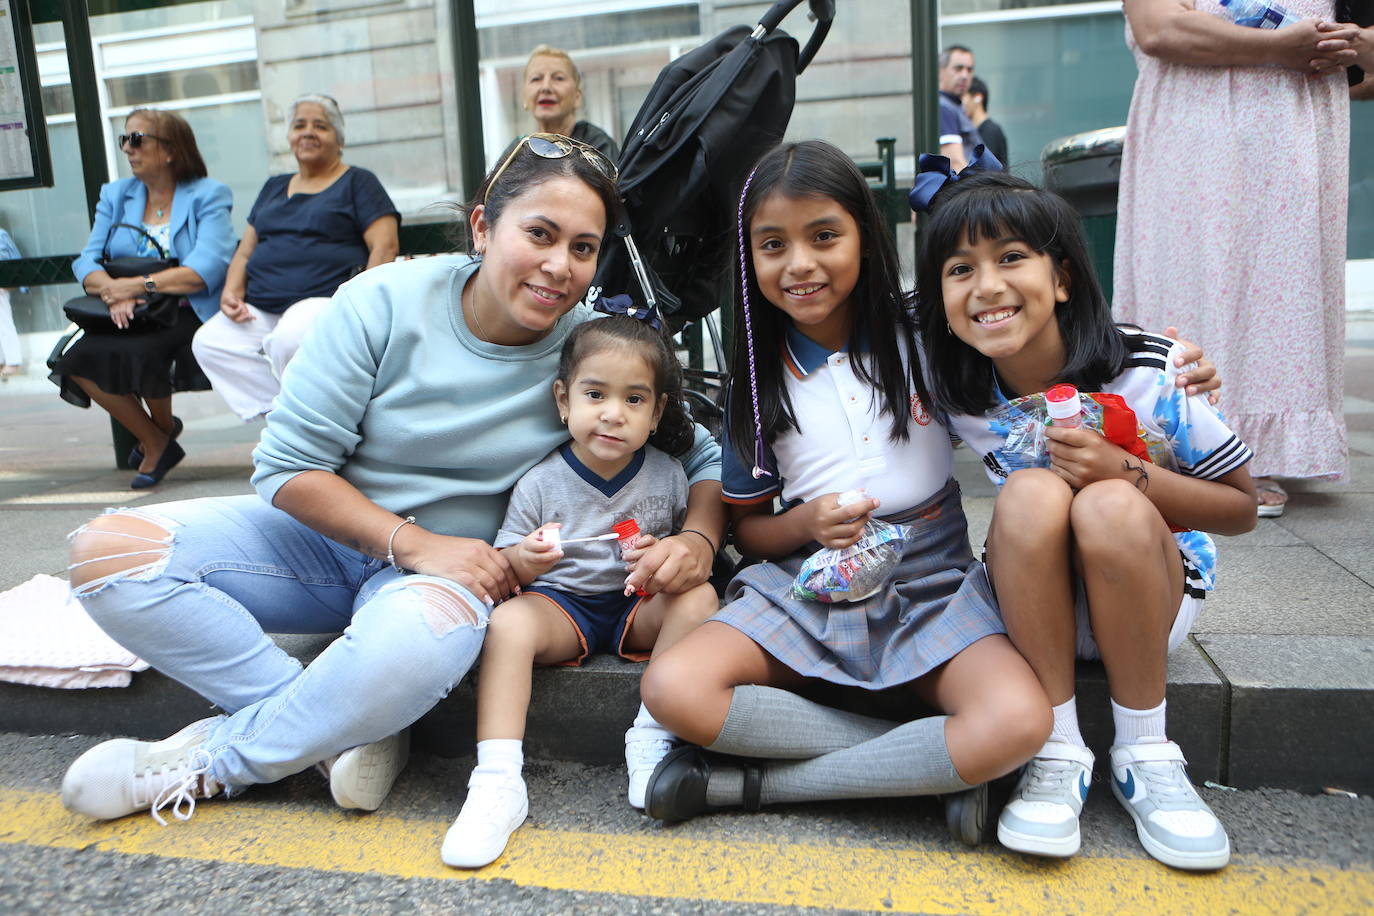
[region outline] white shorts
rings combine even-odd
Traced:
[[[1075,604],[1076,620],[1076,652],[1078,659],[1099,660],[1101,657],[1091,629],[1086,591],[1081,581],[1077,583]],[[1184,594],[1172,625],[1168,639],[1168,651],[1171,653],[1180,645],[1190,632],[1193,624],[1200,615],[1204,605],[1203,599]]]

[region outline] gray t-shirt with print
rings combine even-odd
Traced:
[[[608,533],[615,524],[633,517],[642,532],[662,539],[679,530],[686,513],[688,481],[680,461],[647,444],[622,472],[608,482],[585,466],[573,453],[570,444],[564,444],[539,462],[518,480],[512,492],[506,514],[493,546],[499,548],[514,545],[543,524],[561,522],[561,537],[565,540]],[[583,595],[622,591],[627,573],[617,540],[566,544],[563,559],[533,583]]]

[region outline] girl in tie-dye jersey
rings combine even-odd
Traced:
[[[1079,849],[1079,819],[1094,760],[1079,731],[1074,696],[1074,657],[1101,658],[1107,670],[1116,735],[1110,754],[1113,791],[1133,818],[1142,844],[1155,858],[1180,869],[1219,869],[1230,859],[1227,833],[1187,780],[1181,749],[1166,738],[1164,704],[1168,652],[1185,638],[1213,581],[1215,549],[1205,531],[1238,535],[1257,523],[1248,450],[1202,396],[1189,397],[1176,385],[1178,342],[1116,327],[1093,272],[1076,215],[1062,199],[1002,172],[963,173],[920,201],[933,213],[918,256],[919,324],[936,402],[954,432],[980,455],[999,490],[986,546],[986,562],[1009,635],[1036,672],[1055,710],[1051,739],[1026,767],[998,825],[999,840],[1014,850],[1048,856],[1071,856]],[[1001,417],[1010,399],[1042,392],[1059,382],[1120,397],[1164,461],[1160,465],[1088,428],[1048,428],[1048,467],[1017,467]]]

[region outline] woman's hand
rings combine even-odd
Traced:
[[[1132,465],[1139,465],[1140,461],[1095,431],[1084,428],[1065,428],[1052,426],[1045,429],[1051,462],[1051,470],[1076,490],[1096,481],[1118,478],[1134,482],[1136,475],[1127,472],[1125,461]]]
[[[1325,22],[1318,20],[1302,20],[1272,32],[1274,44],[1273,62],[1283,67],[1316,75],[1323,75],[1356,63],[1356,53],[1352,45],[1360,30],[1351,24]]]
[[[233,292],[226,286],[221,296],[220,303],[220,311],[236,323],[243,323],[254,319],[242,297],[242,292]]]
[[[638,589],[653,594],[663,593],[680,594],[708,580],[712,569],[714,554],[705,538],[683,532],[660,540],[641,533],[634,547],[624,553],[624,557],[631,570],[625,581],[627,595]]]
[[[1210,404],[1215,405],[1220,402],[1219,389],[1223,383],[1215,365],[1205,358],[1203,348],[1192,342],[1181,338],[1176,327],[1171,326],[1165,329],[1164,336],[1175,339],[1186,348],[1174,359],[1175,367],[1180,368],[1196,363],[1191,369],[1176,376],[1175,386],[1184,389],[1187,396],[1206,393]]]
[[[520,583],[510,563],[504,555],[485,542],[477,539],[445,536],[426,531],[408,523],[395,532],[392,546],[399,565],[414,572],[449,579],[462,584],[490,606],[520,589]]]
[[[1333,23],[1328,25],[1332,31],[1343,28],[1354,27],[1360,29],[1351,42],[1351,46],[1356,54],[1354,64],[1362,68],[1366,73],[1366,81],[1374,70],[1374,26],[1360,28],[1351,23]]]
[[[128,328],[132,322],[135,308],[139,304],[139,300],[132,298],[103,298],[107,305],[111,320],[118,329],[123,330]]]
[[[808,502],[800,509],[805,513],[807,529],[812,539],[826,548],[839,549],[851,546],[861,537],[864,527],[879,504],[878,499],[868,498],[843,506],[839,504],[839,493],[829,493]]]

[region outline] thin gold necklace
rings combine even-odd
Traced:
[[[463,292],[463,297],[469,300],[470,309],[474,320],[475,328],[479,340],[490,343],[491,342],[482,327],[478,313],[475,298],[475,292],[470,297],[466,286]]]

